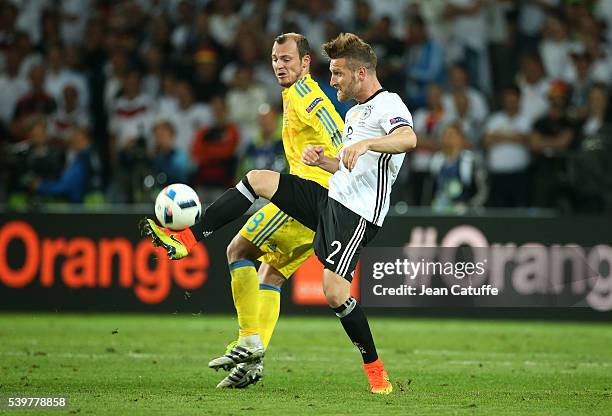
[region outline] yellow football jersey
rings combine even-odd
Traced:
[[[318,167],[307,166],[300,160],[304,149],[308,145],[324,146],[326,155],[332,157],[336,156],[342,145],[342,133],[344,126],[343,121],[330,100],[321,89],[316,81],[311,78],[309,73],[282,92],[283,102],[283,120],[282,137],[285,154],[290,168],[290,173],[305,179],[312,180],[328,188],[328,180],[331,174]]]

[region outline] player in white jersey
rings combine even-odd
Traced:
[[[391,154],[368,150],[358,160],[353,170],[349,171],[344,164],[340,162],[340,168],[330,179],[330,186],[329,197],[339,202],[375,225],[381,226],[389,208],[389,198],[392,186],[402,165],[405,153]],[[412,128],[412,117],[410,112],[397,94],[389,92],[381,88],[369,98],[351,108],[345,118],[346,123],[343,134],[343,147],[349,147],[364,140],[387,135],[403,127]]]
[[[336,88],[339,101],[355,100],[358,104],[347,113],[343,140],[344,146],[337,159],[325,156],[323,147],[309,145],[301,157],[306,164],[319,167],[333,174],[329,182],[329,191],[318,183],[289,174],[281,174],[271,171],[250,171],[235,187],[228,190],[206,210],[200,223],[184,231],[165,233],[150,220],[145,223],[144,231],[167,250],[171,259],[185,256],[194,245],[224,225],[244,214],[258,196],[268,199],[285,212],[315,232],[314,251],[324,266],[323,289],[327,302],[339,318],[348,336],[361,353],[371,393],[389,394],[393,389],[383,364],[378,356],[366,316],[350,293],[351,282],[360,251],[377,233],[388,210],[391,187],[397,175],[405,153],[416,147],[416,137],[413,131],[411,114],[398,96],[383,90],[376,76],[376,57],[371,47],[354,34],[341,34],[322,47],[330,59],[331,85]],[[237,362],[248,362],[253,354],[248,348],[244,348]]]

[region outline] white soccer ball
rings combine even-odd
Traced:
[[[155,204],[155,213],[158,220],[162,226],[174,230],[181,230],[190,227],[200,220],[201,212],[201,204],[198,195],[190,186],[183,184],[172,184],[167,186],[158,194]]]

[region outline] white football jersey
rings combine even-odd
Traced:
[[[381,227],[388,211],[391,189],[404,160],[405,153],[397,154],[388,154],[370,151],[359,157],[355,167],[350,173],[344,165],[342,160],[343,150],[362,140],[371,138],[384,136],[396,129],[403,126],[413,127],[412,115],[398,95],[381,89],[366,101],[351,108],[346,115],[343,136],[343,149],[339,152],[340,162],[340,169],[329,179],[329,197],[335,200],[367,220]]]

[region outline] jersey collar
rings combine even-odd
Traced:
[[[288,94],[289,91],[295,84],[296,83],[301,81],[310,79],[311,77],[310,73],[306,73],[303,77],[297,80],[296,81],[296,82],[290,86],[286,88],[284,88],[281,92],[282,95]]]
[[[357,102],[358,105],[364,104],[370,101],[379,94],[387,90],[383,88],[381,88],[378,90],[368,98],[362,102]]]
[[[303,77],[297,80],[296,83],[299,82],[303,81],[307,81],[310,77],[310,73],[306,73]]]

